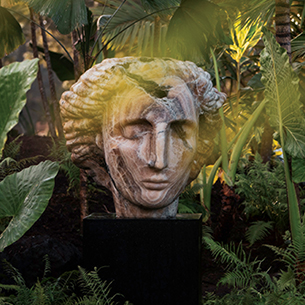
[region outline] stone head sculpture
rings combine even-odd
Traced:
[[[225,95],[213,88],[209,74],[192,63],[170,59],[126,57],[107,59],[85,72],[69,91],[63,94],[61,100],[61,110],[64,121],[64,130],[68,148],[72,153],[72,159],[75,164],[84,169],[94,178],[97,183],[110,189],[113,195],[117,217],[173,217],[177,214],[178,196],[190,182],[196,178],[201,168],[213,150],[213,139],[220,126],[218,111],[225,99]]]

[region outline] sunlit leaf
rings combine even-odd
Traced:
[[[0,46],[0,58],[1,58],[10,53],[20,46],[22,44],[26,41],[25,40],[20,24],[17,21],[12,15],[6,8],[0,6],[0,35],[1,39]]]
[[[301,158],[305,156],[305,119],[300,100],[299,85],[299,79],[289,63],[289,59],[285,49],[281,48],[271,33],[264,29],[265,36],[263,38],[265,44],[265,48],[261,53],[261,66],[262,76],[261,80],[265,87],[265,97],[267,101],[266,111],[270,117],[270,124],[273,128],[284,136],[282,145],[289,155]]]
[[[242,26],[249,25],[251,25],[262,22],[263,23],[269,23],[271,20],[275,12],[275,1],[265,0],[253,0],[245,2],[247,4],[243,6],[241,11],[242,13],[240,17]]]
[[[7,217],[13,217],[7,227],[2,233],[0,237],[0,251],[17,240],[34,224],[44,211],[52,194],[54,186],[54,179],[59,169],[59,164],[48,160],[37,165],[25,169],[20,172],[10,175],[0,182],[0,218]]]
[[[246,50],[255,46],[261,37],[262,35],[261,29],[263,24],[257,23],[252,25],[248,24],[242,27],[240,21],[240,15],[238,15],[235,21],[230,27],[231,38],[233,42],[229,47],[230,55],[236,62],[240,62]]]
[[[22,62],[15,62],[0,69],[0,159],[2,154],[2,150],[7,138],[7,133],[17,124],[19,115],[26,102],[26,92],[30,89],[31,85],[35,79],[38,69],[38,59],[34,59],[32,60],[26,60]]]
[[[72,31],[77,27],[88,23],[85,2],[84,0],[24,0],[24,2],[27,2],[34,10],[42,15],[45,15],[52,18],[58,29],[62,34],[68,34]]]

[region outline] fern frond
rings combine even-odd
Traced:
[[[3,268],[6,274],[11,277],[14,281],[19,287],[22,286],[26,286],[25,281],[20,272],[14,267],[6,260],[4,258],[3,263]]]
[[[9,157],[13,159],[17,159],[15,158],[19,155],[21,146],[22,144],[22,139],[20,142],[19,139],[22,136],[20,135],[11,142],[6,144],[3,150],[2,158],[4,159]]]
[[[247,260],[246,255],[242,248],[241,244],[236,248],[234,244],[232,244],[228,246],[223,246],[218,243],[207,237],[203,237],[203,240],[207,247],[212,253],[213,256],[220,259],[221,263],[226,264],[227,264],[228,268],[233,265],[242,268],[246,267],[246,262]]]
[[[280,261],[281,260],[282,260],[288,264],[289,266],[293,267],[296,263],[296,258],[293,252],[288,249],[284,249],[271,245],[263,245],[269,248],[274,251],[277,255],[281,257]]]
[[[225,274],[220,280],[218,284],[227,285],[228,285],[232,286],[236,288],[239,287],[243,288],[248,286],[251,280],[252,274],[250,274],[244,270],[235,269],[235,270],[227,272]]]
[[[43,279],[45,279],[48,273],[49,274],[51,271],[51,267],[49,257],[47,253],[43,258],[43,260],[45,264],[44,272],[43,275]]]
[[[111,283],[106,282],[101,280],[98,274],[98,269],[94,267],[94,270],[90,272],[86,272],[83,268],[79,267],[80,277],[80,281],[83,291],[85,295],[84,298],[79,299],[80,304],[84,304],[81,302],[87,302],[88,300],[97,302],[95,304],[103,304],[116,305],[113,301],[117,294],[110,296],[111,289],[110,288]],[[94,303],[89,303],[92,304]]]
[[[256,241],[260,240],[265,237],[268,233],[268,231],[272,229],[273,227],[273,222],[271,221],[266,222],[264,221],[258,221],[253,223],[251,223],[253,224],[249,227],[247,232],[246,233],[246,237],[247,241],[251,244],[248,246],[252,246]]]
[[[284,291],[283,290],[290,287],[296,287],[295,273],[294,273],[293,269],[289,266],[287,271],[285,271],[281,270],[279,279],[277,281],[277,286],[280,290]]]

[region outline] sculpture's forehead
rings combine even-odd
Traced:
[[[186,87],[173,88],[169,91],[168,96],[163,98],[156,98],[142,91],[138,90],[131,92],[120,98],[120,102],[117,104],[113,113],[116,121],[124,122],[140,120],[147,120],[151,122],[170,122],[178,120],[190,120],[195,121],[197,120],[197,116],[194,99],[188,88]]]

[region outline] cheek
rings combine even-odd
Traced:
[[[196,140],[194,136],[194,139],[189,140],[186,144],[180,139],[171,139],[170,143],[168,159],[171,168],[184,168],[189,167],[194,158],[196,150]]]

